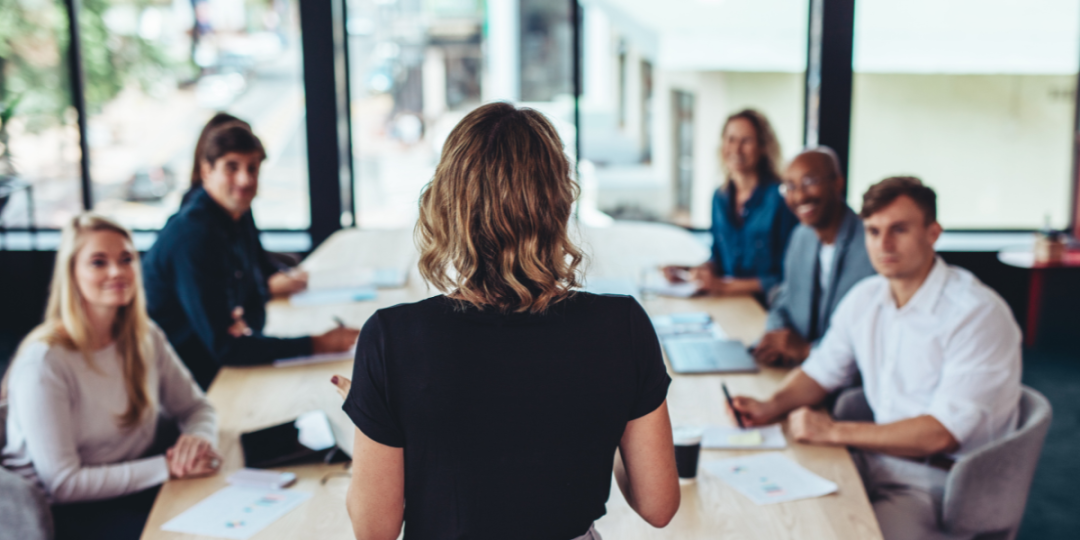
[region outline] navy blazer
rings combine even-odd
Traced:
[[[716,191],[713,202],[712,225],[713,244],[711,261],[719,275],[743,278],[758,278],[765,294],[782,280],[784,254],[793,229],[799,224],[779,193],[778,182],[775,178],[762,178],[754,192],[744,206],[741,217],[742,225],[738,227],[732,214],[732,201],[734,189],[730,182]]]
[[[837,237],[830,281],[819,303],[818,332],[811,336],[811,326],[814,286],[821,242],[814,230],[801,224],[793,233],[786,257],[783,283],[777,296],[771,306],[767,321],[766,330],[771,331],[787,327],[797,332],[810,343],[816,343],[827,331],[832,313],[841,300],[854,285],[866,277],[876,274],[867,254],[864,237],[865,233],[861,219],[845,204],[844,215]]]
[[[201,188],[196,188],[180,210],[170,218],[143,259],[143,269],[149,314],[166,334],[171,344],[201,387],[207,388],[222,365],[248,365],[268,363],[276,359],[311,354],[311,341],[309,337],[284,339],[267,337],[262,334],[266,318],[265,304],[269,298],[267,279],[276,269],[261,246],[257,229],[250,211],[237,222]],[[235,307],[243,307],[245,321],[254,335],[236,338],[230,335],[227,329],[234,323],[231,314]]]

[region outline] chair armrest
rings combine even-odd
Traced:
[[[0,521],[3,525],[0,529],[0,540],[51,540],[53,536],[53,527],[51,509],[43,491],[24,478],[12,472],[0,467]]]
[[[837,421],[874,422],[874,414],[867,401],[862,387],[852,388],[841,391],[833,408],[833,416]]]

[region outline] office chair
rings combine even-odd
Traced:
[[[960,534],[976,534],[975,540],[1014,540],[1020,526],[1034,474],[1052,417],[1052,408],[1048,400],[1038,391],[1024,386],[1021,394],[1018,429],[1002,440],[997,441],[959,459],[949,472],[944,494],[941,522],[943,530]],[[832,412],[836,420],[857,421],[874,421],[873,413],[867,402],[862,388],[854,388],[841,393]]]

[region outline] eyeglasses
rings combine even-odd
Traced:
[[[826,179],[830,177],[820,178],[809,176],[804,176],[798,183],[785,181],[780,184],[779,191],[782,196],[786,196],[791,193],[793,193],[797,190],[805,191],[823,184]]]

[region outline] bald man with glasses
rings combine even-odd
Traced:
[[[834,152],[825,146],[805,150],[793,159],[784,171],[780,192],[788,206],[801,223],[793,233],[785,258],[784,281],[776,298],[771,305],[765,334],[753,351],[758,362],[772,366],[792,366],[800,364],[808,357],[811,349],[826,332],[833,311],[850,288],[864,278],[875,274],[866,251],[862,221],[844,201],[844,179]]]

